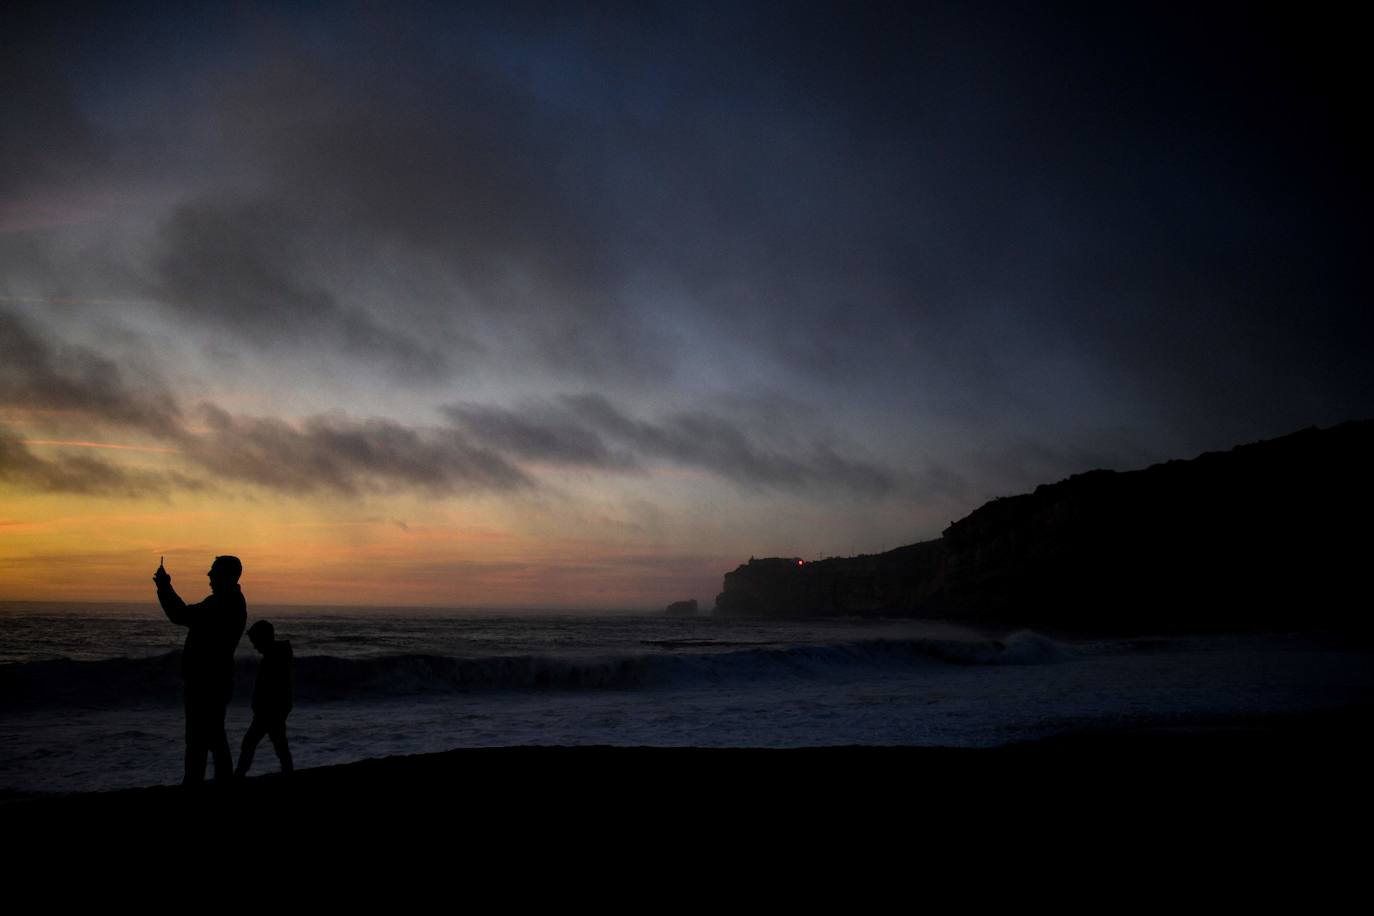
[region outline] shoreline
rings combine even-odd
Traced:
[[[200,787],[160,786],[62,794],[17,794],[0,798],[0,810],[8,821],[44,822],[167,815],[223,806],[245,814],[284,804],[300,811],[347,807],[379,813],[398,802],[484,807],[493,803],[491,793],[574,813],[584,808],[587,791],[611,805],[633,805],[636,784],[644,783],[714,807],[781,799],[793,791],[842,788],[857,798],[875,797],[909,780],[940,781],[952,792],[1034,784],[1038,791],[1057,794],[1069,807],[1094,795],[1128,803],[1176,795],[1179,800],[1239,801],[1248,792],[1261,792],[1273,801],[1296,796],[1302,782],[1306,794],[1353,790],[1368,801],[1367,775],[1374,760],[1374,706],[1355,706],[1317,712],[1189,722],[1164,721],[1081,731],[989,748],[854,745],[789,748],[722,748],[592,745],[532,745],[472,748],[375,758],[298,770],[291,778],[279,774],[272,754],[260,754],[263,772],[223,786],[209,780]],[[468,795],[479,788],[485,797],[475,800]]]
[[[1374,706],[1303,715],[1088,731],[995,748],[846,746],[785,749],[530,746],[463,749],[303,769],[287,779],[273,772],[224,787],[169,786],[0,802],[9,860],[17,874],[41,873],[55,862],[117,864],[143,875],[153,857],[200,872],[237,862],[258,881],[259,863],[271,863],[259,887],[290,895],[307,886],[332,893],[418,881],[492,887],[502,894],[565,895],[572,889],[617,888],[647,877],[672,895],[717,894],[732,881],[757,891],[813,894],[824,886],[858,898],[881,886],[918,893],[928,884],[976,900],[1041,894],[1098,900],[1216,890],[1228,904],[1249,893],[1268,901],[1342,903],[1340,887],[1366,873],[1362,828],[1374,814],[1369,726]]]

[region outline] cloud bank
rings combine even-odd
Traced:
[[[134,496],[239,483],[292,494],[416,491],[430,494],[504,493],[537,487],[539,473],[529,468],[573,468],[610,473],[646,473],[659,466],[689,467],[747,487],[879,497],[898,490],[903,478],[878,465],[846,457],[832,447],[818,442],[796,454],[766,444],[739,423],[704,411],[671,414],[658,420],[640,420],[599,394],[568,396],[518,409],[464,402],[442,408],[444,424],[406,425],[387,418],[353,418],[339,411],[293,421],[267,416],[236,415],[208,401],[189,411],[180,407],[158,376],[145,372],[133,384],[117,366],[86,349],[55,343],[17,315],[0,312],[4,365],[0,373],[0,406],[61,412],[65,423],[148,437],[172,447],[176,460],[200,476],[177,473],[163,478],[87,456],[42,458],[9,433],[0,450],[0,475],[47,491]]]
[[[1311,28],[1256,11],[1172,11],[1129,5],[1063,14],[1016,4],[664,4],[614,12],[570,4],[550,11],[506,3],[378,7],[346,3],[306,12],[236,5],[143,16],[134,6],[22,7],[0,30],[0,88],[12,104],[0,127],[0,297],[47,302],[0,313],[0,400],[26,423],[80,424],[170,446],[187,483],[259,487],[280,493],[521,494],[577,472],[623,481],[680,468],[749,492],[829,501],[886,498],[965,500],[1079,470],[1096,456],[1139,463],[1374,413],[1374,310],[1369,309],[1369,146],[1348,118],[1361,102],[1356,29]],[[37,450],[10,433],[3,455],[11,483],[71,492],[144,492],[152,485],[125,461]],[[56,332],[82,320],[138,334],[154,325],[172,345],[155,373],[118,360],[94,331],[79,346]],[[801,404],[781,430],[737,403],[786,396]],[[178,397],[188,376],[204,386]]]

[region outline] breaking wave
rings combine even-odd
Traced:
[[[295,698],[299,702],[411,696],[468,691],[507,690],[581,690],[703,686],[773,679],[841,679],[859,673],[906,670],[913,666],[1046,664],[1069,658],[1068,650],[1041,634],[1023,630],[1003,640],[912,639],[904,640],[867,640],[815,646],[743,647],[721,652],[663,652],[614,656],[537,655],[460,658],[440,655],[403,654],[364,658],[304,656],[295,659]],[[145,658],[96,661],[53,660],[0,666],[0,708],[14,710],[47,705],[101,706],[172,700],[180,696],[180,651]],[[236,697],[246,697],[256,672],[256,659],[239,659]]]

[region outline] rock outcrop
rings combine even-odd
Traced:
[[[1276,439],[1129,472],[1090,471],[1021,495],[993,500],[948,527],[940,538],[875,555],[802,562],[794,557],[752,560],[726,575],[715,611],[731,615],[913,615],[1049,626],[1176,629],[1345,625],[1367,628],[1368,563],[1374,543],[1374,421],[1360,421],[1324,430],[1310,429]]]
[[[696,616],[700,610],[696,599],[681,601],[670,603],[665,609],[665,613],[670,616]]]

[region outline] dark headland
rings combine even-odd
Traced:
[[[879,554],[805,562],[793,557],[752,560],[726,575],[715,613],[730,615],[911,615],[981,623],[1109,631],[1170,631],[1329,627],[1369,630],[1368,561],[1374,553],[1374,421],[1365,420],[1325,429],[1310,428],[1279,438],[1128,472],[1089,471],[1020,495],[992,500],[946,528],[941,537]]]

